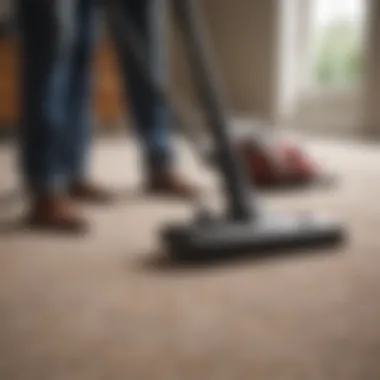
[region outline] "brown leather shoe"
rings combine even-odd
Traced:
[[[90,203],[103,204],[110,203],[113,199],[111,193],[100,187],[92,183],[83,181],[85,182],[80,182],[73,184],[69,190],[69,194],[72,199],[76,200]]]
[[[194,198],[196,196],[197,192],[196,188],[193,186],[182,177],[178,174],[173,171],[164,171],[160,172],[157,172],[150,175],[148,180],[147,187],[147,191],[154,194],[171,196],[176,197],[188,199]]]
[[[27,224],[31,227],[57,231],[59,232],[78,233],[85,232],[87,228],[87,223],[78,213],[73,207],[72,203],[63,195],[45,195],[43,196],[38,196],[34,197],[29,215],[27,219]]]

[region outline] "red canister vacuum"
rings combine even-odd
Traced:
[[[246,136],[235,142],[236,149],[246,166],[249,179],[251,183],[260,188],[267,189],[297,188],[320,184],[331,184],[332,180],[332,176],[325,174],[317,162],[302,147],[292,140],[283,138],[277,138],[263,134],[262,136]]]

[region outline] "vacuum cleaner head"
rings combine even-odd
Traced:
[[[307,214],[283,215],[268,215],[258,216],[254,221],[248,222],[226,221],[214,221],[196,222],[187,226],[176,225],[170,226],[164,230],[162,235],[168,254],[172,259],[182,261],[205,261],[217,259],[231,259],[244,256],[262,257],[282,251],[305,249],[308,253],[312,249],[333,246],[343,241],[344,234],[342,228],[332,220]]]

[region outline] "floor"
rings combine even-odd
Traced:
[[[95,145],[93,172],[95,177],[115,188],[120,196],[116,205],[109,208],[84,208],[94,224],[91,233],[84,238],[67,238],[24,231],[16,222],[23,207],[22,200],[13,191],[17,185],[13,150],[8,145],[0,148],[0,376],[4,380],[117,380],[125,379],[202,380],[244,379],[278,380],[380,380],[380,205],[378,201],[380,190],[380,150],[364,145],[309,142],[309,149],[321,163],[340,176],[335,189],[316,189],[305,192],[263,196],[263,202],[274,208],[325,211],[343,220],[349,232],[347,244],[338,250],[305,255],[208,267],[180,268],[162,261],[157,233],[165,221],[187,218],[191,205],[145,197],[137,191],[141,178],[137,170],[137,147],[124,141],[104,140]],[[215,178],[199,169],[199,165],[185,149],[181,149],[181,167],[206,190],[206,198],[218,202]]]

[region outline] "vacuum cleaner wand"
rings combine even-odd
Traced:
[[[210,50],[206,39],[208,34],[204,32],[204,26],[193,1],[173,0],[173,4],[178,23],[188,48],[188,54],[200,99],[217,148],[216,153],[217,162],[223,177],[225,193],[229,204],[228,217],[237,220],[251,220],[255,215],[254,192],[254,188],[248,185],[247,175],[243,164],[233,146],[229,134],[229,127],[225,113],[226,107],[222,98],[215,69],[212,65],[209,58]]]

